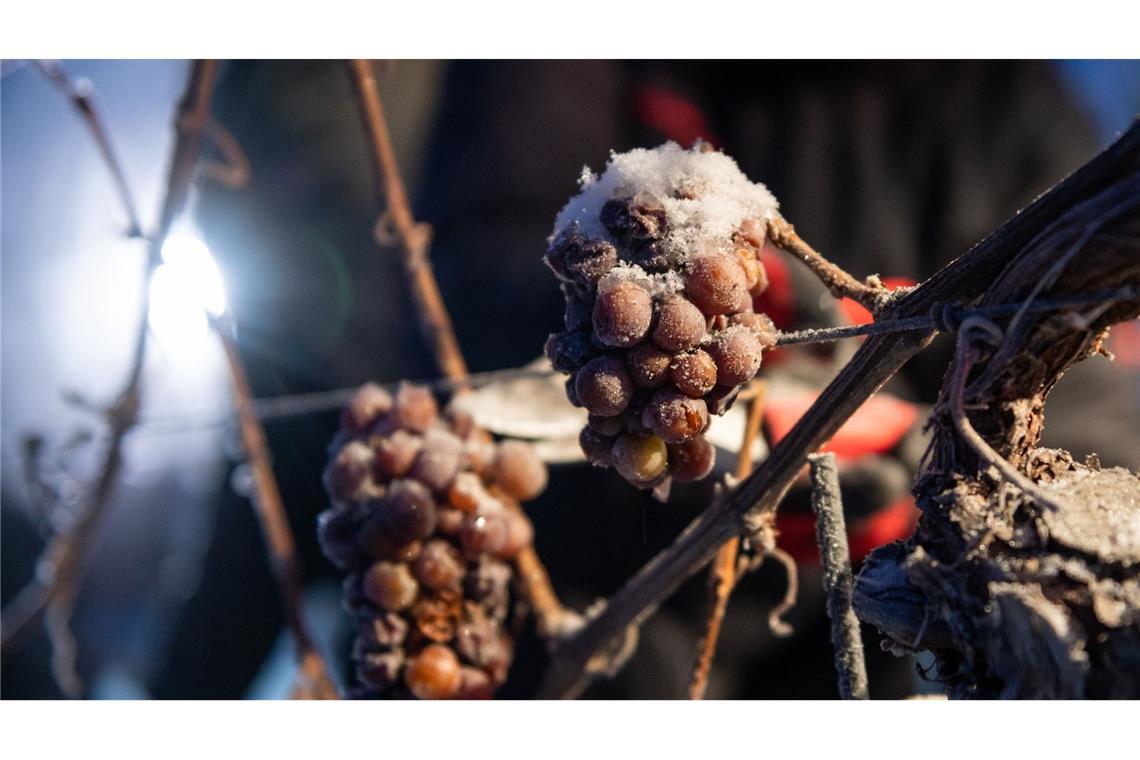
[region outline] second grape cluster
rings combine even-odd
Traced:
[[[581,448],[594,465],[615,468],[627,481],[641,488],[656,488],[670,481],[696,481],[708,475],[714,464],[714,448],[704,435],[711,415],[723,414],[760,367],[762,351],[774,345],[775,329],[768,317],[753,311],[753,298],[768,286],[759,254],[765,240],[765,218],[726,219],[742,196],[735,164],[723,170],[724,156],[663,146],[658,152],[656,168],[642,156],[633,172],[658,169],[655,181],[605,184],[608,173],[623,168],[620,155],[612,159],[607,175],[590,183],[575,217],[555,232],[545,261],[558,277],[566,300],[565,331],[549,336],[545,352],[556,369],[569,374],[566,390],[570,401],[590,413],[580,437]],[[701,161],[713,161],[711,173]],[[596,199],[598,189],[610,196]]]

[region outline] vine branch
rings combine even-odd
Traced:
[[[792,429],[772,451],[768,458],[725,498],[717,500],[682,532],[675,542],[652,559],[615,594],[601,613],[557,649],[540,694],[548,699],[578,696],[594,675],[585,668],[590,659],[631,625],[639,625],[689,576],[703,567],[722,542],[750,531],[774,511],[809,455],[818,450],[875,391],[931,341],[935,329],[874,335],[865,342]],[[1124,175],[1135,173],[1140,162],[1140,124],[1134,124],[1121,138],[918,287],[893,299],[879,310],[884,319],[925,316],[936,303],[970,303],[983,293],[1015,254],[1068,209],[1097,193]]]
[[[878,283],[876,278],[869,278],[867,282],[861,282],[852,275],[826,258],[807,243],[797,234],[793,226],[780,216],[768,221],[768,238],[772,244],[788,252],[805,264],[836,298],[851,298],[875,314],[883,305],[891,292]]]

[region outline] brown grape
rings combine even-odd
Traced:
[[[717,366],[717,381],[719,385],[733,386],[745,383],[753,378],[761,365],[762,347],[758,338],[751,330],[738,326],[726,328],[717,334],[706,349]]]
[[[625,427],[621,416],[609,417],[602,417],[595,415],[588,415],[587,422],[587,426],[592,430],[603,436],[615,436],[623,432]]]
[[[555,370],[562,372],[574,372],[595,356],[597,352],[589,336],[585,331],[578,332],[554,333],[549,336],[544,348],[545,354],[550,361]]]
[[[690,301],[679,295],[674,294],[665,298],[658,308],[657,321],[652,333],[652,340],[660,347],[670,352],[684,351],[697,346],[706,335],[706,320],[700,309]]]
[[[714,388],[717,383],[717,367],[711,356],[705,351],[699,349],[691,353],[682,354],[673,358],[670,369],[670,373],[673,384],[681,393],[693,398],[701,398]]]
[[[333,564],[342,569],[348,569],[359,563],[363,557],[356,543],[357,524],[353,511],[329,509],[318,515],[318,539],[323,553]]]
[[[734,256],[725,254],[708,254],[692,260],[685,275],[685,295],[707,316],[732,313],[747,299],[748,294],[745,275]]]
[[[392,414],[395,424],[406,430],[418,433],[424,433],[438,417],[438,406],[430,390],[406,383],[401,383],[396,395],[393,405]]]
[[[377,515],[385,533],[398,543],[406,543],[428,537],[435,527],[435,505],[430,492],[418,481],[403,479],[391,481],[386,497],[377,511]]]
[[[440,590],[417,601],[410,612],[418,634],[429,640],[441,643],[451,640],[455,635],[459,622],[461,607],[461,597],[458,593],[448,590]]]
[[[454,434],[444,430],[429,430],[423,438],[423,446],[409,474],[410,477],[437,493],[444,493],[458,473],[462,462],[463,444]]]
[[[412,568],[416,579],[424,586],[432,590],[447,589],[459,590],[466,571],[458,551],[447,541],[436,539],[425,543]]]
[[[418,590],[418,585],[406,564],[383,561],[373,564],[363,576],[363,591],[366,598],[385,611],[396,612],[409,608],[415,600]]]
[[[404,671],[405,683],[414,696],[420,699],[449,699],[459,690],[461,680],[459,660],[453,650],[441,644],[429,644],[409,661]]]
[[[672,355],[650,342],[644,342],[631,349],[626,355],[626,364],[629,375],[635,385],[641,388],[650,389],[659,387],[669,380],[669,369]]]
[[[390,394],[382,388],[374,383],[368,383],[359,389],[342,411],[341,418],[341,426],[350,433],[358,435],[365,433],[377,418],[389,412],[392,407],[393,400]]]
[[[407,637],[409,626],[405,618],[396,613],[386,612],[378,615],[358,618],[356,622],[357,628],[357,639],[366,650],[387,649],[400,646],[404,643]]]
[[[611,451],[615,438],[603,435],[588,427],[584,427],[580,433],[579,444],[588,461],[593,465],[599,467],[612,467]]]
[[[389,478],[405,476],[411,468],[422,446],[422,442],[420,438],[403,430],[397,430],[387,437],[378,437],[373,443],[375,454],[376,465],[381,474]]]
[[[715,447],[703,436],[698,436],[690,440],[669,445],[670,470],[673,477],[679,482],[689,482],[703,479],[711,472],[715,464]]]
[[[706,403],[701,398],[691,398],[674,390],[664,389],[657,392],[645,408],[642,416],[643,424],[664,441],[675,443],[688,440],[702,433],[708,425],[708,415]]]
[[[338,501],[353,501],[369,495],[370,488],[376,488],[371,482],[371,474],[376,461],[376,456],[372,448],[362,441],[354,440],[344,445],[326,469],[324,476],[325,486],[331,497]]]
[[[597,357],[589,362],[577,373],[575,383],[577,399],[589,412],[602,416],[614,416],[621,413],[628,405],[633,396],[633,384],[621,360],[613,357]]]
[[[740,325],[749,329],[759,340],[763,350],[768,350],[777,345],[778,331],[771,319],[765,314],[753,312],[742,312],[732,315],[728,320],[729,325]]]
[[[588,329],[591,325],[593,305],[593,298],[587,299],[579,294],[572,288],[565,284],[561,286],[566,301],[564,313],[564,322],[567,332],[573,332]]]
[[[490,470],[490,475],[493,482],[516,499],[528,501],[540,494],[546,487],[548,475],[546,466],[528,443],[507,440],[500,444]]]
[[[456,649],[465,660],[479,667],[489,674],[495,682],[504,679],[512,656],[510,639],[497,622],[484,616],[480,615],[464,620],[459,626],[456,637]]]
[[[605,345],[617,347],[628,347],[640,342],[649,330],[653,315],[652,298],[644,288],[632,281],[620,281],[598,293],[594,306],[592,318],[595,337]]]
[[[357,677],[366,685],[375,689],[385,689],[398,682],[400,671],[404,664],[405,658],[403,651],[397,650],[385,652],[372,652],[366,653],[356,661],[356,669]]]
[[[453,698],[463,700],[488,700],[492,698],[494,693],[494,685],[488,675],[480,669],[464,665],[461,669],[461,681],[459,689]]]
[[[665,473],[668,461],[665,442],[657,436],[632,433],[625,433],[617,438],[611,450],[613,465],[624,478],[634,484],[643,486],[651,484]]]
[[[616,248],[606,240],[580,238],[575,244],[568,246],[565,250],[565,268],[568,275],[576,280],[581,285],[593,285],[617,263],[618,259]]]

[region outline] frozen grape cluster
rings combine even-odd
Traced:
[[[548,478],[545,465],[527,444],[517,441],[495,442],[467,413],[451,407],[441,412],[430,390],[404,383],[394,395],[371,383],[360,389],[342,412],[341,429],[332,445],[324,482],[333,506],[319,516],[318,530],[322,551],[336,566],[350,573],[345,583],[345,604],[357,624],[352,654],[362,697],[427,699],[488,698],[505,679],[513,654],[513,642],[505,627],[511,602],[512,559],[532,542],[533,529],[519,505],[543,492]]]
[[[670,142],[658,148],[613,155],[600,177],[584,170],[581,190],[558,215],[545,259],[559,280],[566,301],[565,330],[549,337],[545,352],[556,369],[569,375],[566,392],[571,402],[590,413],[579,443],[593,465],[615,468],[627,481],[641,488],[666,487],[670,481],[694,481],[707,476],[714,465],[714,448],[704,435],[711,415],[722,415],[760,368],[762,352],[774,344],[775,328],[765,315],[754,312],[752,299],[768,286],[759,253],[765,241],[768,220],[777,216],[777,202],[764,186],[748,181],[732,159],[701,144],[687,151]]]

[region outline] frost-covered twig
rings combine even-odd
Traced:
[[[591,658],[630,626],[640,624],[688,577],[706,565],[722,542],[751,530],[774,511],[808,457],[833,436],[842,424],[876,391],[912,357],[926,347],[933,336],[932,330],[883,334],[869,338],[758,468],[724,499],[717,500],[670,545],[635,574],[611,599],[603,611],[557,651],[540,693],[547,698],[579,695],[593,677],[584,667]],[[936,303],[971,302],[986,290],[1008,261],[1045,227],[1075,205],[1097,193],[1140,162],[1140,125],[1135,125],[1115,143],[922,284],[884,305],[881,316],[885,319],[925,316]]]
[[[835,650],[835,663],[839,678],[838,683],[840,696],[844,699],[868,699],[867,676],[859,624],[852,607],[853,576],[835,455],[828,453],[809,456],[812,506],[816,516],[816,530],[822,564],[827,613],[831,622],[832,643]]]
[[[375,171],[380,191],[387,204],[386,210],[376,226],[376,238],[379,245],[399,244],[417,310],[441,371],[461,394],[467,389],[470,375],[454,332],[451,320],[434,275],[429,258],[430,227],[414,219],[395,157],[379,91],[371,63],[365,60],[354,60],[349,63],[350,74],[360,104],[363,121],[370,140]],[[535,613],[540,633],[550,637],[561,635],[567,612],[557,597],[545,568],[532,544],[521,550],[515,560],[523,592]]]
[[[230,374],[240,434],[253,476],[254,493],[251,500],[264,536],[272,571],[279,588],[287,622],[295,640],[299,670],[293,697],[310,699],[336,699],[337,692],[323,658],[315,648],[304,617],[302,602],[302,590],[294,540],[278,485],[273,473],[271,456],[263,428],[252,409],[252,395],[241,358],[232,336],[232,324],[224,318],[211,318],[211,326],[221,342]]]
[[[882,306],[889,291],[880,284],[861,282],[837,265],[830,261],[799,237],[792,225],[780,217],[768,221],[768,232],[770,243],[788,252],[805,264],[836,298],[848,297],[864,306],[873,313],[877,312]]]
[[[212,61],[195,61],[184,96],[179,105],[176,126],[177,137],[158,227],[150,237],[140,290],[140,307],[131,367],[123,390],[106,413],[109,430],[109,442],[94,483],[79,508],[74,523],[69,530],[53,537],[37,562],[37,579],[21,590],[3,613],[2,651],[6,655],[12,646],[50,611],[48,633],[59,655],[53,657],[53,667],[58,681],[69,696],[78,695],[79,683],[72,669],[72,658],[68,653],[73,648],[68,623],[94,536],[104,514],[123,463],[122,442],[137,421],[142,398],[141,380],[148,340],[149,297],[151,276],[161,260],[161,248],[174,220],[183,207],[192,179],[216,74],[216,63]]]
[[[704,632],[700,641],[689,689],[689,698],[696,701],[704,698],[720,631],[727,608],[728,601],[737,581],[737,564],[741,540],[737,537],[728,541],[720,547],[710,569],[708,609]],[[749,404],[746,425],[737,460],[735,476],[740,479],[746,478],[753,468],[753,451],[763,417],[766,383],[761,380],[755,380],[752,385],[753,393]]]

